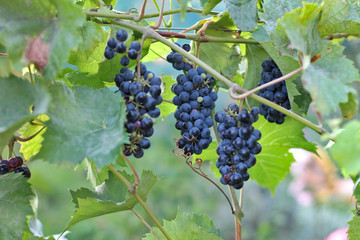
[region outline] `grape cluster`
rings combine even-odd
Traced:
[[[185,74],[179,74],[176,79],[178,81],[172,87],[172,91],[175,95],[172,101],[178,107],[174,114],[177,121],[175,125],[176,129],[180,130],[182,137],[179,139],[178,144],[179,148],[183,149],[185,154],[201,154],[202,151],[207,148],[212,141],[211,133],[209,128],[213,126],[213,121],[211,117],[211,111],[215,106],[215,102],[218,98],[217,93],[212,91],[213,90],[214,78],[210,75],[208,75],[206,71],[200,67],[195,68],[189,63],[184,61],[182,55],[173,51],[167,57],[168,61],[172,62],[175,69],[179,70],[183,69]],[[187,51],[190,51],[190,45],[185,43],[182,47]]]
[[[0,161],[0,176],[11,172],[18,173],[22,172],[21,173],[27,178],[31,178],[31,174],[29,168],[26,166],[22,166],[23,164],[23,159],[20,157],[13,157],[15,158],[11,158],[8,160],[4,160]]]
[[[130,58],[134,60],[138,57],[141,46],[139,42],[137,41],[130,42],[129,49],[124,42],[127,40],[128,36],[127,32],[124,30],[118,30],[116,34],[116,38],[117,39],[113,38],[108,39],[106,49],[105,47],[104,55],[106,59],[112,59],[115,55],[115,53],[124,54],[120,60],[120,64],[123,66],[128,66],[130,62]]]
[[[111,38],[108,40],[104,55],[108,59],[114,58],[115,52],[120,53],[127,53],[121,58],[120,63],[122,67],[119,73],[115,75],[114,80],[119,92],[125,100],[126,108],[126,122],[124,126],[128,134],[130,144],[124,144],[124,148],[123,153],[127,156],[133,155],[137,158],[141,158],[144,154],[144,149],[148,149],[151,144],[148,138],[152,136],[154,132],[153,126],[154,122],[152,118],[157,118],[160,114],[160,110],[157,106],[162,102],[161,89],[161,79],[152,72],[147,70],[146,66],[140,62],[140,66],[136,65],[134,72],[125,66],[129,65],[130,59],[136,59],[141,48],[140,43],[136,41],[133,41],[128,48],[124,43],[128,36],[127,32],[124,30],[119,30],[116,34],[116,38]]]
[[[244,107],[241,111],[236,104],[230,104],[226,110],[222,112],[217,112],[215,115],[215,120],[218,124],[217,127],[221,140],[217,149],[218,158],[216,164],[222,176],[220,179],[221,183],[230,185],[237,189],[242,188],[244,181],[248,181],[249,177],[248,169],[255,165],[256,161],[255,155],[261,152],[262,148],[258,141],[261,137],[261,132],[253,127],[252,124],[258,120],[259,108],[257,107],[252,108],[249,113]]]
[[[283,81],[267,87],[259,91],[259,96],[263,97],[287,109],[291,108],[286,86],[285,81]],[[272,59],[263,61],[262,66],[263,70],[261,72],[261,79],[259,85],[260,86],[282,76],[282,74],[280,70],[276,64]],[[260,104],[260,114],[264,116],[270,123],[276,122],[278,124],[283,124],[286,115],[264,104]]]

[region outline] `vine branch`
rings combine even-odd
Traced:
[[[140,214],[139,214],[133,209],[130,210],[134,213],[135,216],[139,218],[142,223],[155,235],[159,240],[161,240],[160,236],[156,233],[152,227],[142,218]]]

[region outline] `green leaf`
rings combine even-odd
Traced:
[[[76,86],[86,86],[94,88],[101,88],[105,87],[104,83],[95,75],[89,75],[88,73],[80,72],[73,72],[65,75],[65,77],[69,80],[70,84],[71,87]]]
[[[163,226],[165,230],[172,238],[174,240],[194,239],[199,240],[222,240],[219,236],[219,230],[215,228],[214,224],[208,217],[204,215],[196,214],[191,215],[187,213],[181,212],[179,209],[175,220],[170,221],[164,220],[164,224]],[[141,240],[157,240],[158,238],[152,233],[147,233],[145,237]],[[154,228],[154,230],[160,237],[165,238],[165,237],[162,233],[158,228]]]
[[[346,124],[342,132],[336,137],[336,141],[332,147],[330,148],[330,152],[333,159],[341,169],[345,177],[349,175],[356,175],[360,170],[360,148],[358,147],[360,143],[360,122],[356,120],[352,120]]]
[[[33,195],[30,184],[27,182],[27,178],[25,178],[22,174],[8,173],[0,177],[0,202],[3,204],[0,204],[0,213],[1,211],[0,220],[0,239],[13,240],[21,239],[25,230],[27,229],[27,220],[26,216],[33,214],[30,204],[29,200]]]
[[[264,25],[260,25],[252,34],[252,37],[259,42],[266,42],[270,41],[270,37],[265,28]]]
[[[121,145],[128,140],[123,126],[125,119],[125,106],[120,94],[115,94],[107,88],[101,89],[94,89],[86,87],[75,86],[73,90],[61,84],[57,84],[50,88],[53,100],[49,108],[48,114],[52,120],[45,123],[47,130],[44,136],[43,146],[40,151],[35,157],[51,162],[56,162],[69,161],[75,163],[79,163],[86,157],[92,159],[99,168],[114,162],[121,151]]]
[[[325,36],[337,33],[343,33],[358,34],[360,27],[360,12],[356,12],[355,7],[349,0],[324,0],[323,12],[319,24],[319,31],[321,36]]]
[[[250,31],[255,27],[257,26],[257,0],[225,0],[226,6],[230,14],[230,15],[240,30],[245,31]]]
[[[359,75],[357,70],[354,66],[352,61],[348,59],[342,54],[344,47],[336,45],[323,46],[321,53],[321,58],[309,66],[302,75],[302,79],[304,87],[310,94],[314,102],[314,105],[318,111],[324,114],[328,114],[332,111],[337,109],[340,102],[348,102],[348,92],[353,91],[351,87],[345,84],[359,79]]]
[[[20,63],[21,57],[26,57],[27,61],[34,62],[44,75],[46,80],[50,81],[54,79],[58,70],[60,70],[69,56],[69,51],[77,46],[81,39],[78,29],[85,21],[85,17],[80,8],[74,4],[72,0],[53,0],[49,1],[35,0],[30,2],[21,0],[8,1],[6,0],[0,0],[1,9],[0,10],[0,26],[4,26],[0,30],[0,40],[6,45],[10,58],[17,69],[20,69],[28,63]]]
[[[307,112],[309,105],[311,101],[310,96],[306,92],[298,79],[299,74],[298,74],[286,80],[286,84],[288,92],[288,96],[291,104],[292,111],[300,115]],[[277,49],[269,42],[265,42],[261,44],[261,45],[275,62],[280,69],[283,75],[285,75],[299,68],[300,66],[299,62],[288,56],[284,56],[279,54]]]
[[[193,154],[193,162],[198,158],[199,158],[203,161],[210,161],[211,163],[211,164],[210,168],[216,178],[220,179],[221,175],[218,168],[216,166],[216,161],[218,157],[216,150],[218,146],[217,141],[212,141],[207,149],[204,151],[199,155]]]
[[[262,70],[262,62],[265,60],[269,59],[269,56],[265,50],[261,46],[253,44],[249,44],[247,45],[246,46],[246,55],[245,55],[247,62],[247,68],[245,74],[243,87],[248,90],[250,90],[258,86],[260,79],[260,74]],[[255,101],[249,98],[249,104],[250,102],[251,106],[260,105]]]
[[[23,125],[37,116],[46,112],[50,101],[50,97],[46,89],[41,85],[34,86],[27,81],[12,76],[8,78],[0,78],[0,152],[13,136],[16,131]],[[35,106],[33,111],[31,111],[31,106]]]
[[[77,223],[84,220],[103,215],[116,212],[129,210],[133,208],[138,202],[134,195],[128,191],[128,187],[119,180],[114,173],[109,172],[109,179],[105,181],[102,185],[98,186],[95,191],[84,188],[74,191],[70,190],[76,210],[64,231],[65,231]],[[157,181],[157,177],[150,171],[143,170],[141,177],[140,183],[136,189],[136,191],[143,201],[145,201],[150,190],[155,184]],[[133,177],[124,172],[120,172],[128,181],[133,181]]]
[[[313,56],[318,53],[323,42],[318,31],[317,25],[320,19],[322,7],[315,4],[304,3],[304,8],[298,8],[286,13],[282,18],[277,21],[277,25],[274,32],[270,34],[272,40],[274,44],[281,52],[290,56],[296,56],[296,50],[301,51],[305,55],[309,56]]]
[[[171,50],[169,47],[164,44],[160,42],[156,42],[152,44],[151,43],[148,54],[143,58],[142,57],[142,62],[151,62],[160,58],[168,54]]]
[[[38,133],[35,137],[28,141],[23,142],[19,142],[21,145],[20,152],[23,153],[24,158],[27,160],[33,156],[34,155],[38,153],[41,148],[43,139],[43,134],[45,133],[46,129],[46,128],[40,132],[39,132],[43,127],[40,121],[34,121],[36,125],[28,123],[25,124],[19,131],[21,138],[26,138]],[[37,119],[43,122],[49,121],[49,117],[45,114],[43,114],[38,116],[37,115]]]
[[[94,188],[97,186],[102,184],[108,177],[108,168],[106,167],[104,167],[100,170],[97,168],[95,163],[91,159],[85,158],[85,160],[74,169],[77,170],[81,170],[79,169],[87,170],[87,179],[90,180],[91,183]]]
[[[351,119],[357,114],[358,104],[358,95],[356,91],[355,91],[348,94],[348,101],[345,103],[340,103],[339,105],[344,119]]]
[[[284,123],[280,125],[266,121],[264,117],[260,116],[259,120],[253,125],[255,129],[260,129],[262,136],[259,142],[262,147],[262,151],[256,156],[257,162],[253,168],[249,169],[250,178],[254,180],[274,193],[275,188],[286,176],[289,171],[291,163],[295,161],[293,155],[288,151],[292,148],[302,148],[309,151],[315,152],[316,148],[314,144],[307,142],[302,131],[304,125],[291,118],[287,117]]]
[[[89,57],[99,45],[101,43],[106,41],[106,33],[101,26],[96,23],[92,21],[86,21],[81,28],[80,32],[82,37],[82,41],[79,45],[79,50],[78,54],[84,54]]]
[[[160,110],[162,119],[171,114],[176,110],[176,104],[175,106],[172,102],[172,100],[175,95],[171,90],[171,86],[177,81],[171,76],[165,76],[161,78],[164,86],[164,91],[162,92],[162,96],[164,100],[171,101],[169,102],[163,101],[158,107]]]
[[[349,240],[355,240],[360,239],[360,216],[357,216],[356,212],[358,211],[354,210],[353,211],[352,211],[354,214],[353,219],[348,222],[349,228],[347,232]]]
[[[217,42],[207,42],[200,44],[199,50],[199,58],[205,62],[217,71],[226,77],[232,79],[236,74],[239,67],[240,59],[240,55],[236,48],[234,44],[230,44]],[[224,13],[219,17],[214,17],[210,20],[215,21],[209,25],[209,28],[213,28],[230,29],[228,30],[237,29],[233,22],[228,13]],[[225,32],[208,29],[204,33],[209,36],[215,36],[219,37],[232,36],[232,32]]]
[[[204,0],[206,1],[206,3],[203,8],[202,15],[203,16],[205,16],[211,12],[213,8],[217,6],[222,0],[206,0],[208,1]]]

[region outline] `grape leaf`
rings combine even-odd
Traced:
[[[236,74],[239,67],[240,59],[240,54],[236,49],[234,44],[230,44],[217,42],[206,42],[199,45],[199,58],[205,62],[217,71],[226,77],[232,79]],[[228,13],[224,13],[219,17],[214,17],[210,20],[214,21],[213,23],[209,24],[209,28],[216,28],[227,29],[231,30],[235,28],[236,30],[236,27],[233,22]],[[204,31],[207,36],[215,36],[222,37],[227,36],[231,37],[233,33],[229,32],[225,32],[208,29]],[[203,21],[199,23],[203,23]]]
[[[298,74],[286,80],[286,84],[288,92],[288,96],[291,104],[292,111],[298,114],[306,113],[311,102],[310,96],[306,92],[302,86],[297,79]],[[283,56],[279,54],[277,50],[272,44],[268,42],[261,43],[261,45],[276,63],[280,69],[283,75],[285,75],[295,70],[300,67],[299,62],[288,56]]]
[[[91,183],[94,188],[99,185],[101,185],[107,178],[108,180],[108,168],[106,167],[104,167],[100,170],[97,168],[95,163],[91,159],[85,158],[85,160],[80,164],[76,166],[75,170],[81,170],[79,169],[86,170],[87,170],[87,179],[90,180]]]
[[[261,139],[259,141],[262,147],[262,151],[256,156],[257,162],[253,168],[249,169],[250,178],[254,180],[274,193],[275,188],[286,176],[289,171],[291,163],[295,161],[292,155],[288,150],[292,148],[302,148],[309,151],[315,152],[316,148],[314,144],[307,142],[302,131],[303,125],[292,118],[286,117],[285,122],[281,125],[267,122],[263,116],[260,116],[258,121],[253,124],[254,128],[260,130],[262,135]]]
[[[218,168],[216,166],[216,161],[218,157],[216,150],[218,146],[217,141],[212,141],[207,149],[204,151],[199,155],[193,154],[193,160],[195,160],[198,158],[199,158],[203,161],[210,161],[211,163],[211,164],[210,168],[216,178],[220,179],[221,175]],[[194,162],[193,164],[195,164]]]
[[[164,91],[163,89],[162,95],[163,99],[168,101],[163,101],[158,107],[160,110],[162,119],[174,112],[176,109],[176,104],[175,106],[172,102],[172,100],[175,95],[171,90],[171,86],[177,81],[171,76],[165,76],[161,78],[164,86]],[[171,102],[166,102],[169,101]]]
[[[31,1],[15,0],[11,1],[5,0],[0,0],[0,26],[4,26],[0,30],[0,40],[6,45],[8,52],[10,58],[17,69],[20,69],[27,64],[19,63],[24,54],[27,60],[35,63],[48,81],[52,80],[68,58],[70,49],[75,48],[81,39],[78,29],[85,22],[85,17],[80,8],[74,4],[72,0],[56,0],[49,1],[35,0]],[[27,46],[29,42],[29,49]]]
[[[172,51],[171,50],[169,47],[164,44],[160,42],[156,42],[152,44],[151,43],[148,54],[143,58],[142,57],[142,62],[151,62],[160,58]]]
[[[50,101],[50,97],[46,89],[40,84],[35,86],[26,81],[13,76],[6,78],[0,78],[0,152],[13,136],[15,132],[23,125],[37,116],[46,112]],[[31,111],[31,106],[35,106],[33,111]]]
[[[45,123],[47,130],[44,136],[43,146],[40,151],[35,157],[49,161],[59,163],[66,160],[75,163],[79,163],[86,157],[92,159],[96,164],[100,168],[110,163],[115,161],[118,155],[121,151],[121,145],[128,140],[123,126],[125,119],[125,106],[120,94],[115,94],[107,88],[101,89],[94,89],[86,87],[75,86],[72,90],[62,84],[52,85],[50,90],[52,94],[52,103],[49,107],[48,115],[50,116],[51,120]]]
[[[330,44],[322,48],[320,59],[310,65],[304,72],[302,76],[302,79],[304,87],[310,94],[314,102],[314,105],[318,111],[324,114],[328,114],[332,111],[337,109],[340,102],[348,102],[348,94],[352,88],[344,84],[359,80],[359,75],[357,70],[354,66],[352,61],[346,58],[342,53],[344,47]]]
[[[190,214],[182,212],[179,209],[175,220],[170,221],[164,220],[164,224],[163,226],[165,230],[172,238],[174,240],[194,239],[199,240],[221,240],[219,230],[215,228],[213,223],[207,216],[198,214]],[[147,233],[146,236],[141,240],[157,240],[158,238],[152,233]],[[158,228],[154,228],[154,231],[161,237],[165,239],[165,237],[162,233]]]
[[[94,22],[90,21],[86,21],[81,28],[80,32],[82,37],[82,40],[78,47],[79,49],[78,54],[83,54],[87,56],[91,56],[94,51],[99,44],[106,41],[106,33],[101,26]]]
[[[92,76],[87,73],[81,72],[74,72],[70,73],[67,73],[65,76],[69,81],[71,87],[76,86],[86,86],[94,88],[101,88],[105,87],[103,82],[99,79],[98,79],[96,75],[92,75]]]
[[[277,24],[277,20],[283,17],[285,13],[289,12],[294,9],[301,7],[303,2],[315,2],[317,1],[309,0],[305,1],[303,0],[290,0],[292,1],[286,0],[264,0],[263,5],[263,9],[264,13],[262,19],[266,23],[265,27],[268,32],[272,32],[275,28]]]
[[[356,12],[355,7],[349,0],[324,0],[323,12],[319,24],[319,31],[321,36],[325,36],[330,35],[336,33],[343,33],[358,34],[360,27],[360,12]]]
[[[29,200],[33,195],[30,184],[27,182],[27,178],[25,178],[22,174],[8,173],[0,177],[0,202],[3,204],[0,204],[0,210],[1,214],[0,217],[0,239],[12,240],[21,239],[23,235],[23,233],[27,228],[27,220],[26,216],[33,213],[30,204]]]
[[[290,56],[295,56],[296,54],[295,49],[301,51],[305,55],[309,56],[313,56],[318,53],[323,42],[318,31],[317,25],[320,19],[322,7],[315,4],[304,3],[304,7],[295,9],[285,14],[282,18],[277,21],[277,25],[274,32],[271,33],[270,36],[274,44],[281,52]]]
[[[113,173],[109,172],[109,178],[94,191],[84,188],[74,191],[70,190],[76,209],[64,231],[68,230],[72,226],[81,221],[98,216],[116,212],[129,210],[133,208],[138,202],[134,195],[128,191],[128,187],[119,180]],[[143,170],[141,177],[140,183],[136,189],[137,194],[145,201],[150,190],[155,184],[157,181],[157,176],[150,171]],[[120,173],[129,181],[134,181],[133,177],[124,172]]]
[[[257,26],[257,0],[225,0],[226,7],[229,11],[230,15],[240,30],[245,31],[249,31],[253,29],[253,28]]]
[[[351,91],[348,95],[348,101],[345,103],[340,103],[339,105],[344,119],[351,119],[357,114],[358,104],[358,95],[356,91],[352,92]]]
[[[349,228],[347,232],[349,240],[355,240],[360,239],[360,216],[357,216],[356,213],[358,211],[354,210],[353,211],[352,211],[354,214],[353,219],[348,222]]]
[[[344,176],[352,175],[356,175],[360,170],[360,148],[358,147],[360,143],[360,122],[356,120],[352,120],[346,124],[343,131],[336,137],[336,141],[332,147],[330,148],[330,152],[333,159],[341,169]]]
[[[262,62],[265,60],[269,59],[269,56],[265,50],[261,46],[249,44],[247,45],[246,46],[246,55],[245,55],[247,62],[246,60],[247,66],[246,72],[245,74],[243,87],[248,90],[250,90],[258,86],[260,79],[260,74],[262,70]],[[248,99],[249,102],[251,106],[256,106],[256,104],[259,105],[257,102],[251,99]]]
[[[33,156],[34,155],[38,153],[41,148],[43,139],[43,134],[45,133],[46,129],[40,130],[43,128],[42,123],[36,120],[35,119],[34,123],[38,123],[36,125],[28,123],[25,124],[19,131],[20,134],[22,138],[26,138],[38,133],[35,137],[28,141],[23,142],[19,142],[21,145],[20,152],[23,153],[24,158],[27,160]],[[37,115],[37,119],[43,122],[49,121],[49,117],[45,114],[43,114],[38,116]]]
[[[211,12],[213,8],[217,6],[222,0],[205,0],[206,2],[204,6],[203,7],[202,16],[205,16]]]

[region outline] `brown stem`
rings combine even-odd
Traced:
[[[295,75],[303,70],[303,67],[301,67],[297,69],[277,79],[271,81],[267,83],[257,87],[244,93],[240,95],[238,95],[235,93],[233,88],[230,88],[230,92],[229,90],[230,95],[232,98],[237,100],[245,98],[250,95],[258,91],[267,87],[275,84],[285,80]]]
[[[8,54],[4,53],[0,53],[0,56],[8,56]]]
[[[13,138],[17,141],[24,142],[28,141],[32,139],[39,134],[42,130],[46,128],[44,125],[41,129],[34,134],[26,138],[23,138],[16,136]]]
[[[161,240],[160,236],[156,233],[152,227],[133,209],[130,210],[134,213],[135,216],[139,218],[142,223],[155,235],[159,240]]]
[[[144,16],[146,4],[147,2],[147,0],[144,0],[142,6],[140,13],[138,16],[139,17],[134,18],[134,21],[138,22],[142,20]]]
[[[156,25],[155,26],[151,26],[151,28],[156,29],[160,27],[163,16],[164,4],[165,0],[162,0],[161,8],[160,11],[158,21]]]
[[[29,64],[28,67],[30,78],[31,83],[34,84],[33,78],[30,66]]]
[[[138,175],[135,169],[131,163],[128,159],[124,154],[125,153],[121,153],[121,154],[125,160],[132,170],[134,174],[135,180],[134,187],[136,188],[139,184],[140,180]]]

